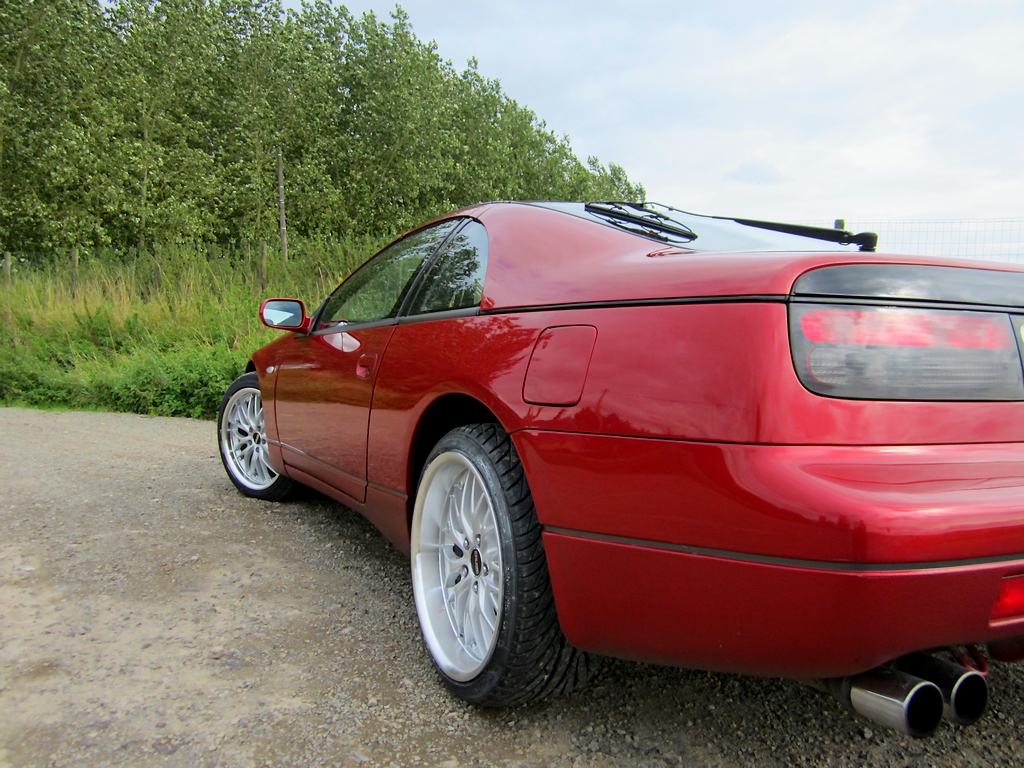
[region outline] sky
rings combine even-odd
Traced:
[[[818,2],[745,0],[648,0],[641,2],[594,0],[403,0],[416,36],[436,43],[439,55],[461,70],[475,56],[481,74],[500,81],[505,94],[533,110],[557,135],[567,135],[577,155],[617,163],[646,188],[647,198],[699,213],[793,220],[1003,218],[1024,216],[1024,4],[1018,0]],[[388,20],[396,5],[386,0],[352,0],[344,4],[353,13],[371,12]]]

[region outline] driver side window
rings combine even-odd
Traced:
[[[327,302],[321,315],[319,328],[377,321],[396,317],[410,287],[424,262],[460,223],[460,219],[450,219],[407,236],[378,254],[360,268],[336,289]]]

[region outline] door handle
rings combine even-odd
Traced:
[[[377,355],[366,355],[364,354],[358,359],[356,367],[356,373],[357,377],[365,379],[371,376],[377,360]]]

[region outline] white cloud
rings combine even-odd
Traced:
[[[485,76],[497,78],[512,97],[534,109],[555,133],[568,133],[578,154],[623,164],[632,178],[645,184],[650,198],[701,212],[794,219],[995,217],[1024,215],[1024,45],[1024,7],[1014,2],[724,2],[712,3],[651,0],[642,4],[605,1],[527,2],[407,0],[403,4],[419,37],[437,41],[439,53],[459,66],[475,55]],[[393,4],[371,0],[348,3],[353,13],[371,9],[386,18]]]

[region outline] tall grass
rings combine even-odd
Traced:
[[[267,247],[264,264],[259,243],[236,246],[182,245],[162,246],[144,254],[113,250],[80,252],[77,273],[72,270],[71,252],[12,253],[13,268],[10,283],[0,285],[0,401],[7,405],[89,408],[172,416],[213,417],[225,388],[242,372],[252,351],[278,335],[261,324],[256,314],[260,300],[269,295],[300,297],[313,309],[339,282],[383,243],[370,239],[336,243],[299,242],[291,246],[287,265],[276,248]]]

